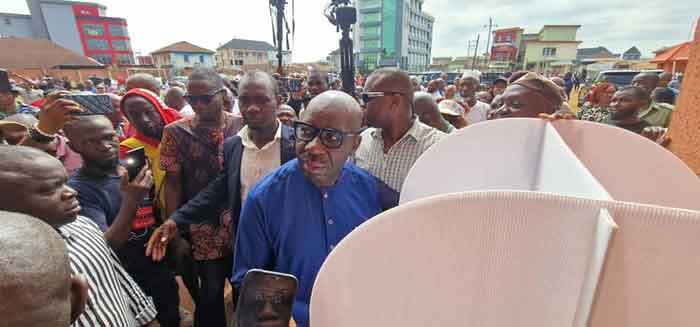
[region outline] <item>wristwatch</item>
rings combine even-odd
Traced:
[[[30,128],[29,128],[28,132],[31,139],[36,142],[41,143],[47,144],[50,143],[56,139],[55,135],[51,135],[43,132],[38,129],[37,125],[35,125]]]

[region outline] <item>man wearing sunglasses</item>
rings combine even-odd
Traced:
[[[309,303],[313,282],[324,260],[342,238],[362,223],[384,210],[396,205],[399,196],[377,179],[346,160],[361,143],[362,110],[352,96],[336,91],[327,91],[314,98],[294,126],[297,159],[289,162],[262,180],[250,191],[242,209],[235,246],[234,275],[232,279],[235,287],[239,287],[248,269],[257,268],[293,274],[300,280],[293,309],[293,317],[299,326],[307,327],[309,322]]]
[[[413,107],[413,88],[408,75],[403,71],[393,68],[384,68],[376,71],[368,77],[362,99],[366,107],[366,121],[370,128],[363,132],[362,142],[355,154],[354,159],[358,166],[367,170],[395,190],[400,192],[404,180],[410,169],[417,159],[430,147],[444,138],[446,134],[420,122],[415,115]]]
[[[242,120],[226,110],[225,87],[223,79],[214,69],[200,67],[194,70],[188,79],[186,99],[192,107],[195,113],[194,117],[187,117],[167,126],[164,131],[160,149],[160,165],[165,172],[164,191],[166,216],[170,217],[179,207],[194,197],[218,176],[223,167],[223,147],[224,139],[235,135],[241,129]],[[189,225],[189,238],[191,242],[195,274],[200,280],[196,303],[195,324],[201,326],[222,327],[226,325],[225,309],[223,301],[225,280],[230,276],[231,244],[233,235],[231,214],[222,203],[206,223]]]

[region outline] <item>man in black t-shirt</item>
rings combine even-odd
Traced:
[[[119,143],[116,133],[109,119],[103,116],[86,116],[65,126],[64,130],[73,150],[81,155],[84,162],[82,167],[68,180],[68,185],[78,192],[78,199],[82,208],[80,214],[94,221],[103,232],[106,240],[119,257],[124,267],[144,291],[152,297],[158,312],[157,318],[161,326],[180,327],[178,290],[174,277],[164,262],[156,262],[145,256],[146,243],[156,226],[156,214],[152,199],[152,179],[150,171],[146,166],[130,183],[125,169],[119,165],[118,155]]]

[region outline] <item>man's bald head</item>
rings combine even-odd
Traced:
[[[668,87],[668,85],[671,81],[673,77],[673,74],[669,72],[663,72],[663,73],[659,75],[659,79],[658,86],[663,88]]]
[[[433,97],[429,93],[425,92],[414,92],[413,97],[414,106],[417,114],[427,107],[434,107],[436,111],[438,109],[437,103]]]
[[[179,111],[187,105],[185,98],[184,100],[185,91],[184,89],[176,86],[177,87],[170,87],[166,93],[164,99],[164,101],[168,107],[172,108]]]
[[[362,127],[363,113],[362,109],[354,98],[343,92],[337,91],[326,91],[311,100],[306,110],[302,111],[301,119],[306,120],[317,115],[324,115],[341,116],[348,120],[347,131],[354,131],[358,130]]]
[[[159,96],[161,87],[161,82],[152,75],[144,73],[139,73],[131,76],[126,80],[126,91],[137,88],[146,89]]]
[[[656,88],[659,83],[659,77],[656,73],[652,72],[643,72],[638,74],[633,78],[632,85],[635,86],[640,87],[646,91],[649,98],[651,96],[651,92]]]
[[[401,130],[406,126],[410,124],[413,119],[413,87],[407,73],[395,68],[382,68],[374,72],[369,76],[365,85],[366,92],[383,92],[384,96],[376,98],[366,104],[366,121],[369,126],[384,129],[391,129],[393,128]],[[428,92],[434,92],[435,88],[429,86]]]
[[[409,75],[405,72],[396,68],[382,68],[373,72],[368,78],[365,87],[369,91],[400,92],[406,95],[409,101],[412,101],[413,93],[413,86]],[[371,85],[373,89],[368,89]]]
[[[112,125],[110,120],[106,116],[100,115],[91,115],[87,116],[82,116],[78,119],[71,122],[65,125],[63,130],[65,135],[69,140],[74,141],[83,135],[84,131],[94,126]]]
[[[0,211],[0,249],[0,295],[0,315],[3,326],[14,327],[27,326],[38,327],[68,326],[71,322],[71,297],[72,281],[66,245],[55,230],[40,220],[23,214]]]

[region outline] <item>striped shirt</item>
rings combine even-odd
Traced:
[[[82,275],[89,283],[88,297],[84,311],[71,326],[90,327],[102,326],[109,327],[134,327],[146,325],[155,319],[157,313],[151,298],[146,296],[136,283],[122,267],[116,255],[108,245],[97,225],[87,218],[79,216],[75,222],[59,227],[59,232],[66,242],[68,249],[71,270],[73,275]]]
[[[384,153],[384,143],[382,135],[382,130],[377,128],[370,128],[362,133],[362,141],[354,156],[354,161],[356,165],[368,171],[373,175],[381,180],[396,191],[400,192],[404,181],[410,169],[419,157],[434,144],[445,138],[446,134],[420,122],[415,118],[412,125],[402,138],[391,147],[387,153]]]

